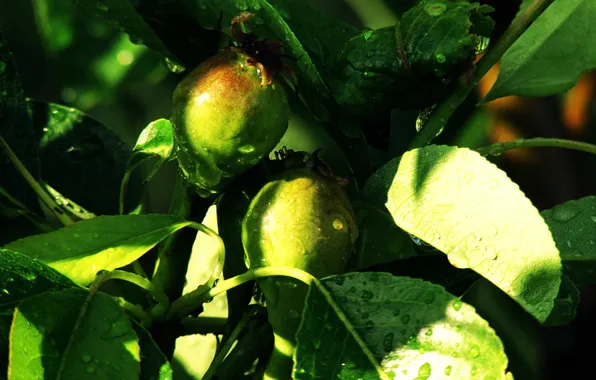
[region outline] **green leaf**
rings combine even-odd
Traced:
[[[544,324],[547,326],[562,326],[571,323],[575,318],[580,299],[580,293],[578,289],[572,281],[568,277],[563,275],[561,285],[558,296],[555,300],[555,305],[551,313]]]
[[[561,255],[561,259],[568,275],[573,282],[578,285],[596,284],[596,196],[589,196],[577,200],[573,200],[557,205],[551,209],[542,211],[541,214],[550,229],[554,240]]]
[[[168,360],[159,347],[152,338],[149,332],[144,328],[133,320],[131,320],[133,328],[139,340],[141,364],[141,371],[140,380],[170,380],[173,378],[172,369]]]
[[[65,379],[89,378],[114,379],[138,379],[140,368],[139,343],[130,321],[122,309],[105,293],[97,293],[90,297],[88,290],[68,290],[47,292],[26,300],[19,305],[15,312],[11,330],[10,359],[8,374],[8,380],[26,380],[40,378]]]
[[[358,239],[356,243],[357,251],[357,262],[354,269],[359,270],[381,264],[416,256],[410,237],[402,230],[396,226],[391,215],[376,208],[356,209],[356,217],[358,225]]]
[[[152,29],[148,26],[140,15],[138,15],[135,9],[129,0],[76,0],[75,4],[81,7],[86,11],[103,17],[111,23],[124,31],[138,44],[143,44],[167,58],[174,61],[179,61],[168,49]]]
[[[456,268],[471,268],[494,284],[514,299],[540,322],[544,322],[553,309],[553,304],[559,290],[562,270],[558,251],[550,231],[538,211],[506,174],[479,154],[466,148],[433,145],[410,151],[386,164],[369,179],[363,191],[364,200],[377,205],[385,205],[400,228],[414,235],[448,255],[449,260]]]
[[[170,121],[166,119],[159,119],[150,123],[139,135],[121,182],[120,195],[120,213],[123,213],[124,205],[124,196],[128,182],[133,171],[143,162],[149,158],[154,157],[160,158],[154,165],[152,170],[143,181],[148,182],[166,162],[172,159],[172,154],[174,146],[173,127]]]
[[[448,95],[453,86],[452,82],[474,59],[476,46],[481,39],[479,32],[473,28],[473,21],[480,20],[490,25],[491,19],[484,14],[487,9],[474,3],[438,0],[436,1],[423,1],[406,12],[396,26],[364,31],[359,35],[349,40],[340,51],[331,71],[330,86],[338,102],[346,112],[359,115],[369,115],[382,111],[389,111],[394,108],[409,108],[422,109],[433,105]],[[484,26],[481,31],[485,33]]]
[[[596,68],[596,46],[585,41],[596,41],[596,26],[593,22],[596,17],[596,3],[592,0],[569,0],[567,1],[554,1],[506,52],[501,59],[500,71],[496,82],[485,98],[485,102],[505,96],[512,95],[531,97],[548,96],[565,92],[575,84],[582,73]]]
[[[112,131],[96,120],[75,109],[52,103],[30,100],[29,102],[36,131],[40,137],[39,142],[42,174],[42,178],[65,197],[79,204],[88,210],[99,215],[109,215],[118,214],[118,205],[120,185],[131,153],[130,148]],[[135,208],[141,196],[142,188],[139,177],[136,177],[127,199],[127,209]]]
[[[5,305],[20,301],[25,298],[30,297],[49,290],[60,290],[77,286],[72,281],[55,270],[45,265],[41,262],[23,254],[0,248],[0,305]]]
[[[507,358],[504,353],[501,341],[486,321],[477,315],[472,307],[462,302],[439,286],[421,280],[392,276],[386,273],[368,272],[329,277],[311,286],[297,339],[294,373],[294,379],[332,378],[349,379],[355,378],[376,379],[380,377],[389,378],[415,378],[420,379],[450,377],[456,379],[461,379],[474,377],[500,379],[506,378]],[[385,374],[377,373],[379,362]]]
[[[80,285],[88,285],[95,277],[96,273],[102,270],[111,270],[125,266],[136,260],[169,235],[190,224],[173,215],[157,214],[142,215],[102,216],[93,219],[81,221],[53,232],[24,238],[9,244],[3,248],[22,253],[43,262],[69,278]]]

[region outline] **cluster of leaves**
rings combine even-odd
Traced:
[[[539,212],[506,174],[475,150],[453,146],[432,145],[384,156],[374,166],[358,119],[397,108],[420,111],[446,99],[456,88],[469,86],[478,49],[491,34],[490,7],[464,1],[430,0],[407,2],[396,25],[375,30],[360,30],[305,8],[301,0],[168,1],[76,0],[77,9],[100,16],[165,58],[174,72],[194,67],[214,51],[216,44],[204,36],[227,38],[216,29],[242,10],[256,13],[248,28],[259,36],[282,41],[298,75],[302,105],[295,105],[297,118],[317,125],[310,145],[288,144],[288,134],[279,144],[310,152],[327,144],[339,152],[327,162],[353,177],[349,190],[356,208],[360,235],[351,273],[315,280],[310,287],[294,357],[293,378],[406,378],[453,377],[511,378],[512,336],[486,304],[487,294],[505,295],[514,302],[509,308],[540,325],[562,325],[573,320],[580,295],[575,285],[593,284],[596,225],[596,197],[590,196]],[[205,378],[241,378],[247,373],[259,373],[271,349],[271,334],[262,316],[262,306],[248,306],[253,291],[248,283],[229,289],[224,322],[206,315],[221,278],[228,284],[245,274],[239,224],[252,197],[262,184],[251,181],[214,199],[199,200],[180,183],[168,214],[147,214],[139,207],[142,182],[135,169],[149,157],[158,157],[156,168],[175,157],[171,125],[167,119],[156,120],[146,127],[132,150],[103,125],[75,109],[25,98],[8,46],[0,35],[0,146],[3,151],[0,175],[0,348],[0,373],[10,379],[97,377],[170,379],[175,362],[197,353],[180,342],[183,334],[221,334]],[[571,87],[582,72],[596,67],[595,49],[578,56],[581,40],[596,40],[596,29],[584,21],[596,16],[591,0],[552,3],[503,56],[502,73],[487,100],[507,95],[540,96],[560,93]],[[514,24],[536,10],[525,2]],[[496,145],[489,153],[500,154],[504,147]],[[564,47],[570,54],[552,54]]]

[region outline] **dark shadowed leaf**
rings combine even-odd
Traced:
[[[11,360],[9,365],[8,380],[24,380],[40,378],[65,379],[89,378],[106,379],[137,379],[140,371],[140,360],[138,339],[127,316],[111,297],[103,293],[96,293],[89,299],[89,291],[72,289],[68,290],[46,292],[22,302],[16,309],[11,331],[10,354]]]
[[[25,298],[30,297],[49,290],[59,290],[78,286],[69,279],[50,267],[47,266],[41,262],[23,254],[4,249],[0,249],[0,305],[5,305],[14,303],[20,301]]]
[[[173,215],[159,214],[141,215],[103,216],[78,222],[70,226],[48,233],[24,238],[9,244],[4,248],[22,253],[43,262],[79,284],[86,285],[93,281],[97,272],[104,270],[111,270],[125,266],[136,260],[168,236],[191,223]]]
[[[458,268],[471,268],[508,294],[542,323],[551,312],[560,286],[562,269],[559,253],[548,227],[537,210],[506,174],[479,154],[466,148],[433,145],[410,151],[386,164],[369,179],[363,191],[364,199],[373,204],[386,207],[399,227],[447,254],[451,264]]]
[[[576,200],[572,200],[541,212],[542,216],[549,227],[560,254],[566,273],[574,283],[579,285],[596,284],[596,196],[589,196]]]
[[[168,360],[158,347],[148,331],[137,323],[131,320],[133,328],[137,335],[139,340],[141,364],[141,371],[140,380],[172,380],[172,369]]]
[[[459,379],[477,376],[482,378],[505,379],[511,376],[506,374],[507,362],[502,343],[491,327],[469,306],[437,285],[415,279],[391,276],[387,273],[354,273],[345,275],[329,277],[311,286],[298,337],[298,342],[295,356],[294,379],[332,378],[346,379],[361,378],[422,378],[450,376]],[[379,364],[384,372],[378,372]]]
[[[75,109],[56,104],[37,101],[30,101],[35,128],[40,137],[39,142],[42,174],[42,178],[65,197],[72,200],[93,213],[100,215],[109,215],[118,214],[120,184],[131,154],[130,148],[112,131],[96,120]],[[127,210],[135,208],[139,201],[142,190],[139,175],[133,177],[130,183],[126,205]]]

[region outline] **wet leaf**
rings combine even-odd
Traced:
[[[343,379],[414,378],[421,379],[449,376],[460,379],[478,376],[483,378],[506,379],[507,360],[502,343],[488,323],[475,313],[474,309],[437,285],[405,277],[394,277],[387,273],[375,273],[371,272],[329,277],[311,286],[298,337],[294,370],[294,379],[336,378]],[[342,349],[337,350],[339,341]]]
[[[41,262],[23,254],[0,248],[0,305],[6,305],[15,303],[24,299],[44,292],[50,290],[61,290],[67,288],[76,287],[77,285],[57,271],[47,266]]]
[[[577,200],[573,200],[557,205],[551,209],[542,211],[541,214],[549,228],[560,252],[562,261],[568,276],[576,285],[596,284],[596,196],[589,196]]]
[[[109,296],[103,293],[96,293],[88,301],[89,291],[73,290],[50,291],[26,300],[17,307],[11,329],[10,358],[8,373],[8,380],[25,380],[39,378],[70,379],[82,378],[121,379],[129,379],[138,378],[140,370],[140,360],[138,339],[126,314]]]
[[[479,154],[466,148],[433,146],[412,150],[386,164],[370,178],[363,191],[363,198],[370,203],[386,207],[399,227],[414,235],[448,255],[450,263],[458,268],[470,268],[489,280],[514,299],[540,322],[544,322],[552,310],[560,286],[562,269],[559,253],[548,227],[537,210],[506,174]]]
[[[102,216],[93,219],[80,221],[70,226],[48,233],[24,238],[8,244],[4,248],[24,254],[41,261],[81,285],[88,285],[95,277],[96,273],[102,270],[111,270],[125,266],[136,260],[168,236],[192,222],[182,220],[175,215],[155,214],[140,215]]]

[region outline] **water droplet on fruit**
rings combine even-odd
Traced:
[[[256,148],[252,145],[249,144],[245,145],[244,145],[238,148],[238,151],[243,154],[245,154],[252,153],[255,149]]]
[[[338,218],[337,218],[333,220],[333,228],[338,231],[342,230],[344,227],[344,223]]]

